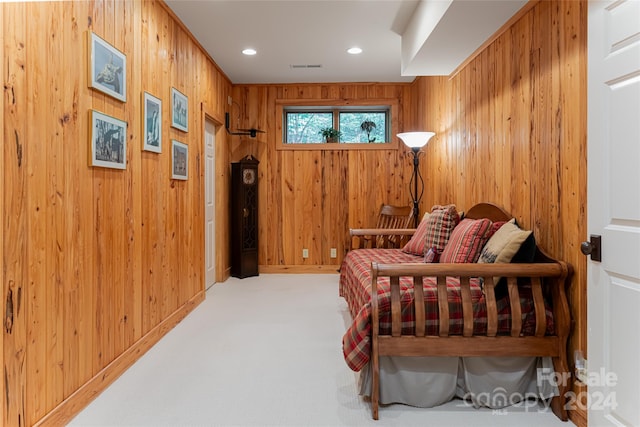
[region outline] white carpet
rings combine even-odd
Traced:
[[[258,277],[242,279],[232,278],[209,289],[206,300],[73,420],[70,426],[380,426],[558,426],[566,426],[550,412],[542,412],[537,408],[509,408],[503,411],[479,410],[467,407],[458,400],[431,410],[401,405],[381,407],[379,422],[371,419],[370,404],[357,395],[357,374],[349,370],[342,357],[341,340],[350,319],[344,300],[338,296],[338,275],[263,274]]]

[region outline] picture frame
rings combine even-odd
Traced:
[[[184,132],[188,132],[188,100],[187,96],[183,94],[175,88],[171,88],[171,103],[172,107],[171,122],[171,126]]]
[[[93,32],[88,31],[89,63],[89,87],[97,90],[123,102],[126,102],[127,94],[127,69],[126,55]]]
[[[187,145],[176,140],[172,140],[171,159],[171,165],[172,179],[179,180],[188,180],[188,147]]]
[[[143,117],[142,121],[143,125],[143,133],[142,137],[143,143],[143,150],[158,153],[162,153],[162,101],[158,98],[147,92],[143,92]]]
[[[96,110],[90,110],[90,143],[91,147],[90,152],[91,156],[90,165],[93,166],[117,169],[126,169],[127,145],[127,124],[126,122],[110,116]]]

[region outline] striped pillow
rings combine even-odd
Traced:
[[[478,259],[483,248],[490,236],[492,229],[492,220],[486,219],[464,219],[455,228],[451,234],[449,240],[440,257],[440,263],[475,263]]]
[[[458,213],[455,205],[451,205],[443,206],[437,205],[432,208],[432,212],[430,213],[428,226],[426,231],[425,250],[433,248],[437,255],[442,253],[454,229],[460,221],[460,217]]]
[[[426,234],[428,223],[429,213],[425,213],[423,217],[416,230],[409,241],[405,245],[402,249],[403,252],[415,255],[421,256],[425,254],[425,248]]]

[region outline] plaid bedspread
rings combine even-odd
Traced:
[[[354,371],[360,371],[369,361],[371,348],[370,338],[371,334],[371,262],[390,263],[422,262],[422,257],[404,253],[398,249],[359,249],[348,252],[341,267],[339,290],[340,294],[347,302],[353,321],[343,337],[343,352],[346,363]],[[462,300],[458,279],[449,277],[447,283],[450,322],[449,331],[450,335],[461,335],[463,328]],[[438,335],[439,327],[436,278],[425,278],[423,282],[425,304],[426,330],[427,335]],[[400,278],[402,309],[402,334],[415,334],[415,316],[409,305],[413,301],[412,278],[404,277]],[[474,335],[486,335],[487,321],[486,305],[478,279],[471,279],[471,292],[474,314]],[[380,298],[380,334],[390,334],[391,326],[389,277],[378,278],[378,294]],[[522,335],[532,335],[535,331],[535,313],[530,288],[521,286],[519,290],[522,313]],[[509,300],[507,296],[496,300],[498,311],[498,334],[509,334],[511,329]],[[552,311],[547,307],[546,314],[547,334],[554,334]]]

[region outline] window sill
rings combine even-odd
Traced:
[[[364,150],[398,150],[398,141],[388,143],[316,143],[294,144],[286,144],[280,143],[276,148],[277,150],[281,150],[324,151]]]

